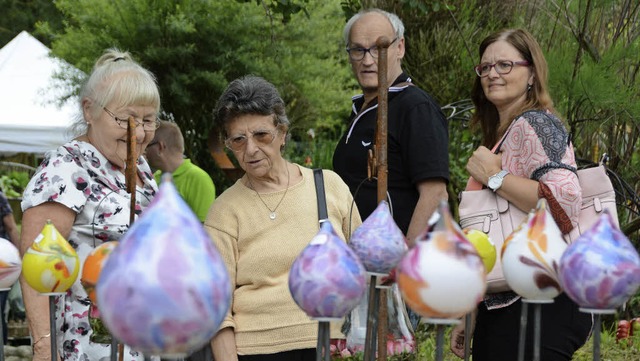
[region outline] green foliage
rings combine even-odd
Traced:
[[[261,0],[255,0],[256,4],[265,7],[270,14],[275,13],[281,14],[283,18],[282,21],[285,25],[290,21],[293,15],[302,12],[307,16],[309,16],[309,13],[306,7],[308,6],[309,0],[267,0],[269,1]],[[247,3],[252,2],[252,0],[235,0],[242,3]]]
[[[130,51],[136,60],[156,74],[161,90],[162,104],[167,118],[175,120],[184,132],[187,156],[212,175],[219,191],[223,191],[229,183],[215,166],[207,148],[210,129],[221,125],[213,123],[212,111],[219,96],[230,80],[246,74],[256,74],[264,77],[278,87],[288,107],[287,111],[292,122],[291,134],[294,139],[302,139],[304,133],[313,126],[319,134],[334,134],[348,114],[348,97],[353,84],[341,45],[341,12],[338,1],[308,4],[307,0],[291,1],[230,1],[222,2],[147,0],[98,2],[86,0],[60,0],[55,3],[65,17],[65,29],[59,32],[52,30],[44,21],[39,28],[43,31],[52,31],[54,53],[86,72],[90,72],[95,60],[106,48],[115,47]],[[273,21],[276,14],[283,15],[283,21]]]
[[[7,198],[18,198],[22,197],[22,194],[30,179],[30,176],[28,172],[18,171],[10,171],[0,175],[0,190],[4,193]]]
[[[49,0],[0,0],[0,9],[2,9],[2,16],[0,16],[0,47],[7,43],[24,30],[29,32],[40,40],[44,44],[49,46],[51,39],[47,37],[42,33],[35,31],[35,25],[38,20],[47,19],[51,28],[61,29],[63,20],[62,15],[56,8],[53,2]]]
[[[404,7],[397,12],[405,24],[406,30],[405,34],[407,47],[404,63],[405,70],[409,73],[417,84],[437,99],[442,106],[458,102],[469,97],[472,85],[476,76],[472,68],[478,61],[477,46],[483,37],[489,33],[489,29],[502,27],[503,19],[498,16],[497,5],[487,5],[483,8],[472,2],[458,1],[450,1],[446,7],[433,8],[428,12],[411,10]],[[465,188],[468,177],[465,167],[466,163],[472,152],[478,145],[480,139],[478,133],[470,130],[468,121],[470,112],[455,115],[449,122],[449,144],[451,181],[448,187],[451,209],[457,212],[457,195]],[[451,116],[450,109],[445,111],[446,116]]]
[[[453,10],[455,7],[451,1],[436,1],[414,0],[398,0],[394,1],[384,0],[342,0],[341,5],[347,18],[349,18],[361,9],[374,8],[379,8],[398,13],[400,9],[407,13],[415,13],[423,15],[432,12],[436,12],[447,9]]]
[[[337,141],[331,139],[327,139],[323,137],[312,136],[308,133],[315,133],[314,129],[311,127],[305,138],[297,141],[291,141],[287,143],[284,154],[285,158],[293,162],[312,168],[317,168],[332,169],[332,164],[333,154]]]

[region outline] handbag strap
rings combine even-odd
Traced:
[[[317,202],[319,223],[321,224],[328,220],[328,216],[324,185],[323,174],[322,169],[314,169],[314,178],[317,196]]]
[[[504,142],[513,125],[518,118],[515,118],[511,123],[503,135],[498,145],[495,147],[494,154],[498,154],[500,151],[500,149]]]

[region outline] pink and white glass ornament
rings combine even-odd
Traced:
[[[535,210],[530,213],[527,219],[505,241],[502,250],[501,259],[504,276],[511,289],[529,302],[549,303],[562,292],[558,276],[560,259],[567,247],[566,243],[559,228],[547,208],[546,199],[540,199]]]
[[[404,257],[398,266],[397,275],[397,282],[404,300],[410,308],[422,316],[431,319],[447,319],[454,320],[475,309],[476,305],[481,301],[486,289],[486,278],[484,266],[480,257],[472,244],[467,240],[457,224],[453,221],[447,202],[441,202],[438,211],[441,216],[432,231],[424,234],[416,240],[416,244]]]
[[[18,249],[8,240],[0,237],[0,291],[9,290],[18,279],[20,275],[22,263]]]

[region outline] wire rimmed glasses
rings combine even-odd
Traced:
[[[347,46],[346,51],[348,52],[349,56],[352,61],[359,61],[363,59],[368,52],[374,59],[378,59],[379,49],[375,44],[373,47],[367,48],[358,47],[348,48]],[[398,36],[391,41],[390,45],[394,43],[394,42],[398,40]]]
[[[156,117],[151,119],[134,119],[136,126],[142,126],[144,131],[152,131],[157,130],[160,124]],[[105,107],[102,109],[113,118],[121,129],[128,129],[128,120],[117,117],[114,113]]]
[[[487,77],[491,71],[492,68],[494,68],[498,74],[502,75],[509,74],[512,70],[515,65],[526,66],[530,65],[529,61],[524,60],[520,61],[500,60],[493,64],[489,63],[482,63],[474,67],[476,74],[480,77]]]
[[[272,144],[278,134],[279,130],[277,128],[272,130],[259,130],[253,131],[250,135],[254,143],[260,146],[266,146]],[[231,150],[235,152],[242,151],[246,146],[248,142],[248,136],[243,134],[241,135],[237,135],[226,138],[224,142],[226,147]]]

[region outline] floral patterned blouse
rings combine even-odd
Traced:
[[[92,249],[104,242],[119,240],[127,230],[129,225],[130,194],[126,191],[124,174],[115,167],[95,148],[91,144],[80,141],[72,141],[51,152],[49,152],[24,191],[22,205],[23,210],[48,202],[57,202],[76,212],[76,217],[67,241],[75,248],[82,265],[88,254]],[[108,360],[110,353],[110,345],[90,342],[92,331],[89,320],[90,299],[78,279],[65,295],[59,296],[56,301],[57,342],[62,360]],[[149,166],[144,158],[140,157],[137,163],[138,173],[144,184],[137,187],[135,212],[137,217],[148,205],[157,191],[157,186]],[[124,360],[142,360],[144,356],[125,347]]]

